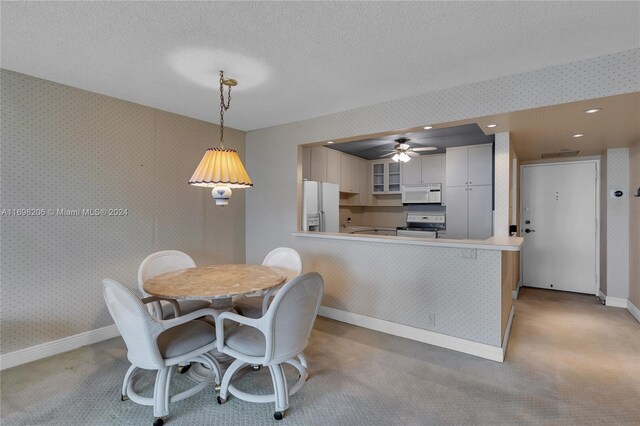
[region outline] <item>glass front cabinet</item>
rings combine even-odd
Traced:
[[[371,165],[372,167],[372,194],[399,194],[401,190],[401,170],[400,163],[392,160],[380,160],[378,161],[372,161]]]

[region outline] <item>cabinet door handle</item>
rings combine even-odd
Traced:
[[[470,184],[472,184],[471,180],[469,183]]]

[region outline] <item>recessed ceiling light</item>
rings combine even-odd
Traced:
[[[493,128],[497,127],[497,124],[489,124],[485,126],[488,128]]]
[[[602,108],[591,108],[593,109],[588,109],[583,112],[589,114],[590,114],[598,112],[602,110]]]
[[[574,138],[579,138],[584,136],[584,134],[575,134],[571,136]]]
[[[424,126],[423,128],[424,130],[428,130],[433,128],[433,126]]]
[[[333,144],[335,142],[333,141],[328,141],[325,143],[329,144]]]

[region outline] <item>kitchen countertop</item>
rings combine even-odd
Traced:
[[[305,232],[300,231],[291,233],[295,237],[329,239],[338,239],[354,241],[362,241],[392,244],[419,245],[426,246],[475,249],[505,251],[520,251],[524,240],[522,237],[495,236],[485,240],[470,240],[440,239],[413,237],[404,237],[364,234],[355,234],[346,232],[340,233],[312,232]],[[366,229],[384,229],[371,227]]]
[[[353,225],[338,228],[340,233],[346,233],[350,234],[363,232],[379,230],[390,231],[394,231],[398,228],[387,226],[375,226]]]

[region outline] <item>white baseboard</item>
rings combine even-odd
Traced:
[[[627,306],[627,300],[626,298],[622,298],[607,296],[606,299],[606,306],[622,308],[626,308]]]
[[[5,354],[0,356],[0,370],[6,369],[51,356],[92,344],[118,336],[120,336],[115,324],[112,325],[70,336]]]
[[[502,346],[503,360],[506,353],[507,348],[511,330],[513,320],[515,313],[515,308],[516,307],[512,306],[510,312],[510,313],[503,340]]]
[[[522,284],[520,280],[517,285],[516,290],[512,291],[512,299],[514,300],[518,299],[520,288],[521,290]]]
[[[639,322],[640,322],[640,309],[633,304],[629,299],[627,302],[627,309],[635,319]]]
[[[319,315],[339,321],[397,336],[473,355],[494,361],[500,362],[504,362],[504,350],[507,348],[497,347],[468,340],[421,329],[361,315],[323,306],[319,308]]]

